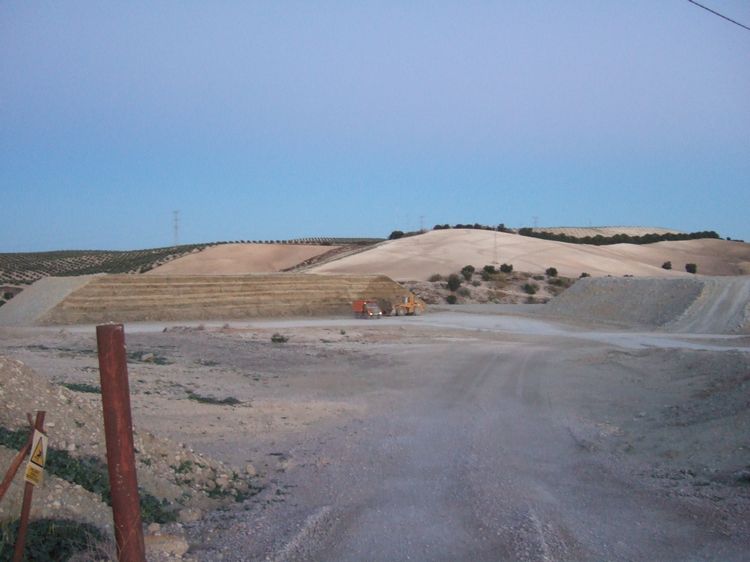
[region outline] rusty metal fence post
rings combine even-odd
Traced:
[[[118,558],[121,562],[145,562],[145,550],[135,464],[135,459],[124,331],[123,324],[97,325],[97,340],[108,467]]]
[[[27,481],[25,484],[22,508],[18,531],[14,548],[13,562],[21,562],[24,556],[25,542],[31,507],[34,485]],[[43,432],[44,428],[45,411],[37,411],[34,429]],[[31,449],[29,442],[29,450]]]

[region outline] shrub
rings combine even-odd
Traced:
[[[582,272],[580,275],[580,278],[590,277],[590,274],[586,272]]]
[[[403,237],[404,236],[404,232],[399,230],[393,230],[389,236],[389,240],[395,240]]]
[[[544,281],[545,279],[546,278],[542,275],[534,275],[532,278],[535,280],[540,281]]]
[[[512,264],[502,263],[500,267],[500,271],[503,273],[512,273],[513,269],[513,265]]]
[[[694,263],[688,263],[685,265],[685,269],[688,273],[695,274],[697,273],[697,265]]]
[[[462,287],[458,289],[457,294],[462,297],[468,297],[472,294],[471,293],[469,289],[465,287]]]
[[[241,401],[233,397],[229,397],[222,399],[218,399],[210,396],[206,396],[198,394],[192,391],[188,390],[187,393],[189,399],[196,401],[200,403],[216,405],[236,405],[241,404]]]
[[[531,283],[527,283],[523,285],[523,289],[527,294],[532,295],[536,294],[538,287],[536,284]]]
[[[460,287],[461,283],[461,279],[458,275],[454,273],[449,275],[447,282],[448,289],[454,292]]]
[[[670,270],[672,269],[672,265],[671,261],[667,261],[663,263],[661,267],[666,270]]]
[[[272,343],[284,343],[288,342],[289,338],[288,337],[278,333],[274,333],[271,338]]]
[[[545,270],[546,275],[550,277],[556,277],[558,274],[558,272],[556,268],[554,267],[550,267]]]
[[[456,304],[457,300],[457,299],[456,295],[452,294],[451,294],[446,297],[446,302],[451,305]]]
[[[482,283],[478,280],[473,280],[471,283],[471,285],[475,287],[479,287],[481,284]]]
[[[64,383],[61,385],[71,390],[76,392],[89,393],[101,394],[101,389],[99,386],[93,385],[86,383]]]
[[[30,521],[27,529],[25,555],[24,559],[39,561],[67,560],[77,553],[92,553],[105,538],[101,531],[91,524],[65,519],[42,518]],[[10,560],[14,546],[19,524],[17,520],[9,523],[4,523],[0,529],[0,560]]]
[[[494,265],[486,265],[483,267],[483,271],[489,274],[493,274],[497,273],[497,271]]]
[[[492,274],[485,270],[482,270],[481,274],[481,279],[486,282],[490,281],[492,278]]]
[[[466,281],[470,281],[475,270],[474,266],[470,265],[467,265],[462,268],[461,273],[466,280]]]
[[[438,282],[442,280],[443,278],[441,274],[435,273],[436,274],[432,274],[428,279],[428,281],[433,282]]]

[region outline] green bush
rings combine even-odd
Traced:
[[[96,550],[96,545],[102,543],[105,538],[101,531],[96,527],[87,523],[64,519],[43,518],[30,520],[25,543],[24,559],[37,562],[55,562],[63,560],[67,560],[77,553],[89,553]],[[18,520],[9,523],[0,525],[0,560],[11,560],[19,524]]]
[[[100,394],[102,389],[98,386],[85,383],[64,383],[61,385],[71,390],[77,392],[87,393],[91,393]]]
[[[697,265],[694,263],[688,263],[685,265],[685,269],[688,273],[695,274],[697,273]]]
[[[446,302],[449,304],[453,305],[457,303],[457,299],[456,295],[452,294],[451,294],[446,297]]]
[[[274,333],[271,338],[272,343],[284,343],[288,342],[289,338],[288,337],[278,333]]]
[[[500,271],[507,274],[512,273],[513,269],[513,265],[512,264],[502,263],[500,267]]]
[[[470,265],[467,265],[462,268],[461,273],[466,280],[466,281],[470,281],[472,277],[475,270],[474,266]]]
[[[206,396],[198,394],[192,391],[188,391],[187,394],[189,399],[202,403],[206,404],[219,405],[231,405],[229,406],[237,405],[242,403],[241,401],[233,397],[229,397],[222,399],[218,399],[210,396]]]
[[[450,274],[447,280],[447,285],[450,291],[455,292],[459,288],[462,282],[460,277],[456,273]]]
[[[465,297],[463,298],[470,297],[471,293],[469,289],[465,287],[460,287],[457,292],[458,296]]]
[[[494,265],[486,265],[483,267],[483,271],[489,274],[493,274],[497,273],[497,271]]]
[[[404,236],[404,232],[399,230],[393,230],[389,236],[389,240],[395,240],[403,237]]]
[[[523,289],[527,294],[532,295],[536,294],[538,287],[536,284],[531,283],[527,283],[523,285]]]
[[[670,270],[672,269],[672,265],[671,261],[667,261],[663,263],[661,267],[666,270]]]
[[[556,268],[554,267],[550,267],[545,270],[546,275],[550,277],[556,277],[558,274],[558,272]]]
[[[586,272],[582,272],[580,275],[580,278],[590,277],[590,274]]]
[[[438,282],[443,280],[443,276],[437,273],[433,274],[428,278],[429,283],[430,282]]]

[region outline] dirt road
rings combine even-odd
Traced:
[[[156,331],[159,326],[133,326],[128,335],[129,351],[159,350],[166,364],[133,366],[135,420],[203,452],[237,465],[251,461],[265,477],[266,490],[248,501],[185,526],[195,560],[745,560],[750,546],[750,489],[743,471],[750,463],[750,357],[746,338],[715,338],[593,330],[536,319],[479,314],[440,313],[414,318],[373,322],[348,320],[263,322],[227,328]],[[51,370],[51,358],[37,351],[60,334],[38,332],[34,340],[4,342],[37,370]],[[235,397],[243,403],[235,407],[198,404],[185,400],[184,389],[205,395]],[[88,345],[89,334],[65,333],[67,351]],[[277,332],[290,336],[286,344],[270,344],[270,335]],[[89,376],[82,362],[76,377]]]
[[[275,554],[276,559],[323,560],[742,560],[746,555],[750,540],[716,503],[670,495],[655,483],[634,475],[644,459],[637,459],[633,466],[588,441],[588,434],[598,428],[585,407],[573,412],[561,405],[560,395],[573,398],[576,389],[561,387],[581,382],[568,361],[560,361],[561,347],[526,343],[456,344],[437,355],[434,349],[389,351],[394,361],[385,370],[372,369],[358,376],[377,377],[380,389],[368,400],[371,406],[367,419],[349,421],[318,438],[318,443],[301,443],[288,452],[300,468],[285,475],[301,526]],[[267,516],[272,527],[290,514],[286,506]],[[237,528],[232,528],[226,540],[236,545]],[[254,542],[249,531],[246,547]],[[331,460],[321,466],[321,456]]]

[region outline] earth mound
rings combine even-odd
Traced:
[[[548,267],[555,267],[562,276],[578,278],[584,272],[592,276],[625,275],[672,278],[689,276],[685,270],[685,264],[696,263],[699,273],[707,275],[738,275],[750,273],[750,244],[714,239],[662,242],[647,245],[619,244],[607,246],[595,246],[551,241],[500,232],[463,229],[429,231],[423,234],[381,243],[364,252],[312,267],[308,271],[315,273],[383,274],[400,281],[412,280],[425,281],[433,274],[446,274],[459,271],[466,265],[472,265],[479,269],[486,265],[512,264],[515,270],[542,274]],[[661,266],[668,261],[672,263],[674,269],[665,269]]]
[[[46,411],[45,428],[49,439],[44,482],[35,492],[31,516],[33,520],[46,517],[85,522],[111,533],[112,524],[101,400],[98,389],[80,387],[75,391],[51,382],[19,361],[0,355],[0,403],[0,466],[7,467],[25,442],[29,431],[26,412]],[[184,521],[242,500],[256,493],[259,489],[254,478],[220,462],[199,454],[185,446],[156,436],[140,427],[133,430],[143,521],[147,523],[169,524],[179,520]],[[16,475],[0,507],[0,521],[18,518],[24,490],[23,468]]]
[[[662,329],[673,332],[725,334],[734,333],[750,333],[750,278],[746,277],[696,277],[675,279],[633,278],[588,278],[580,280],[575,285],[545,306],[545,312],[561,317],[586,321],[612,323],[647,329]]]

